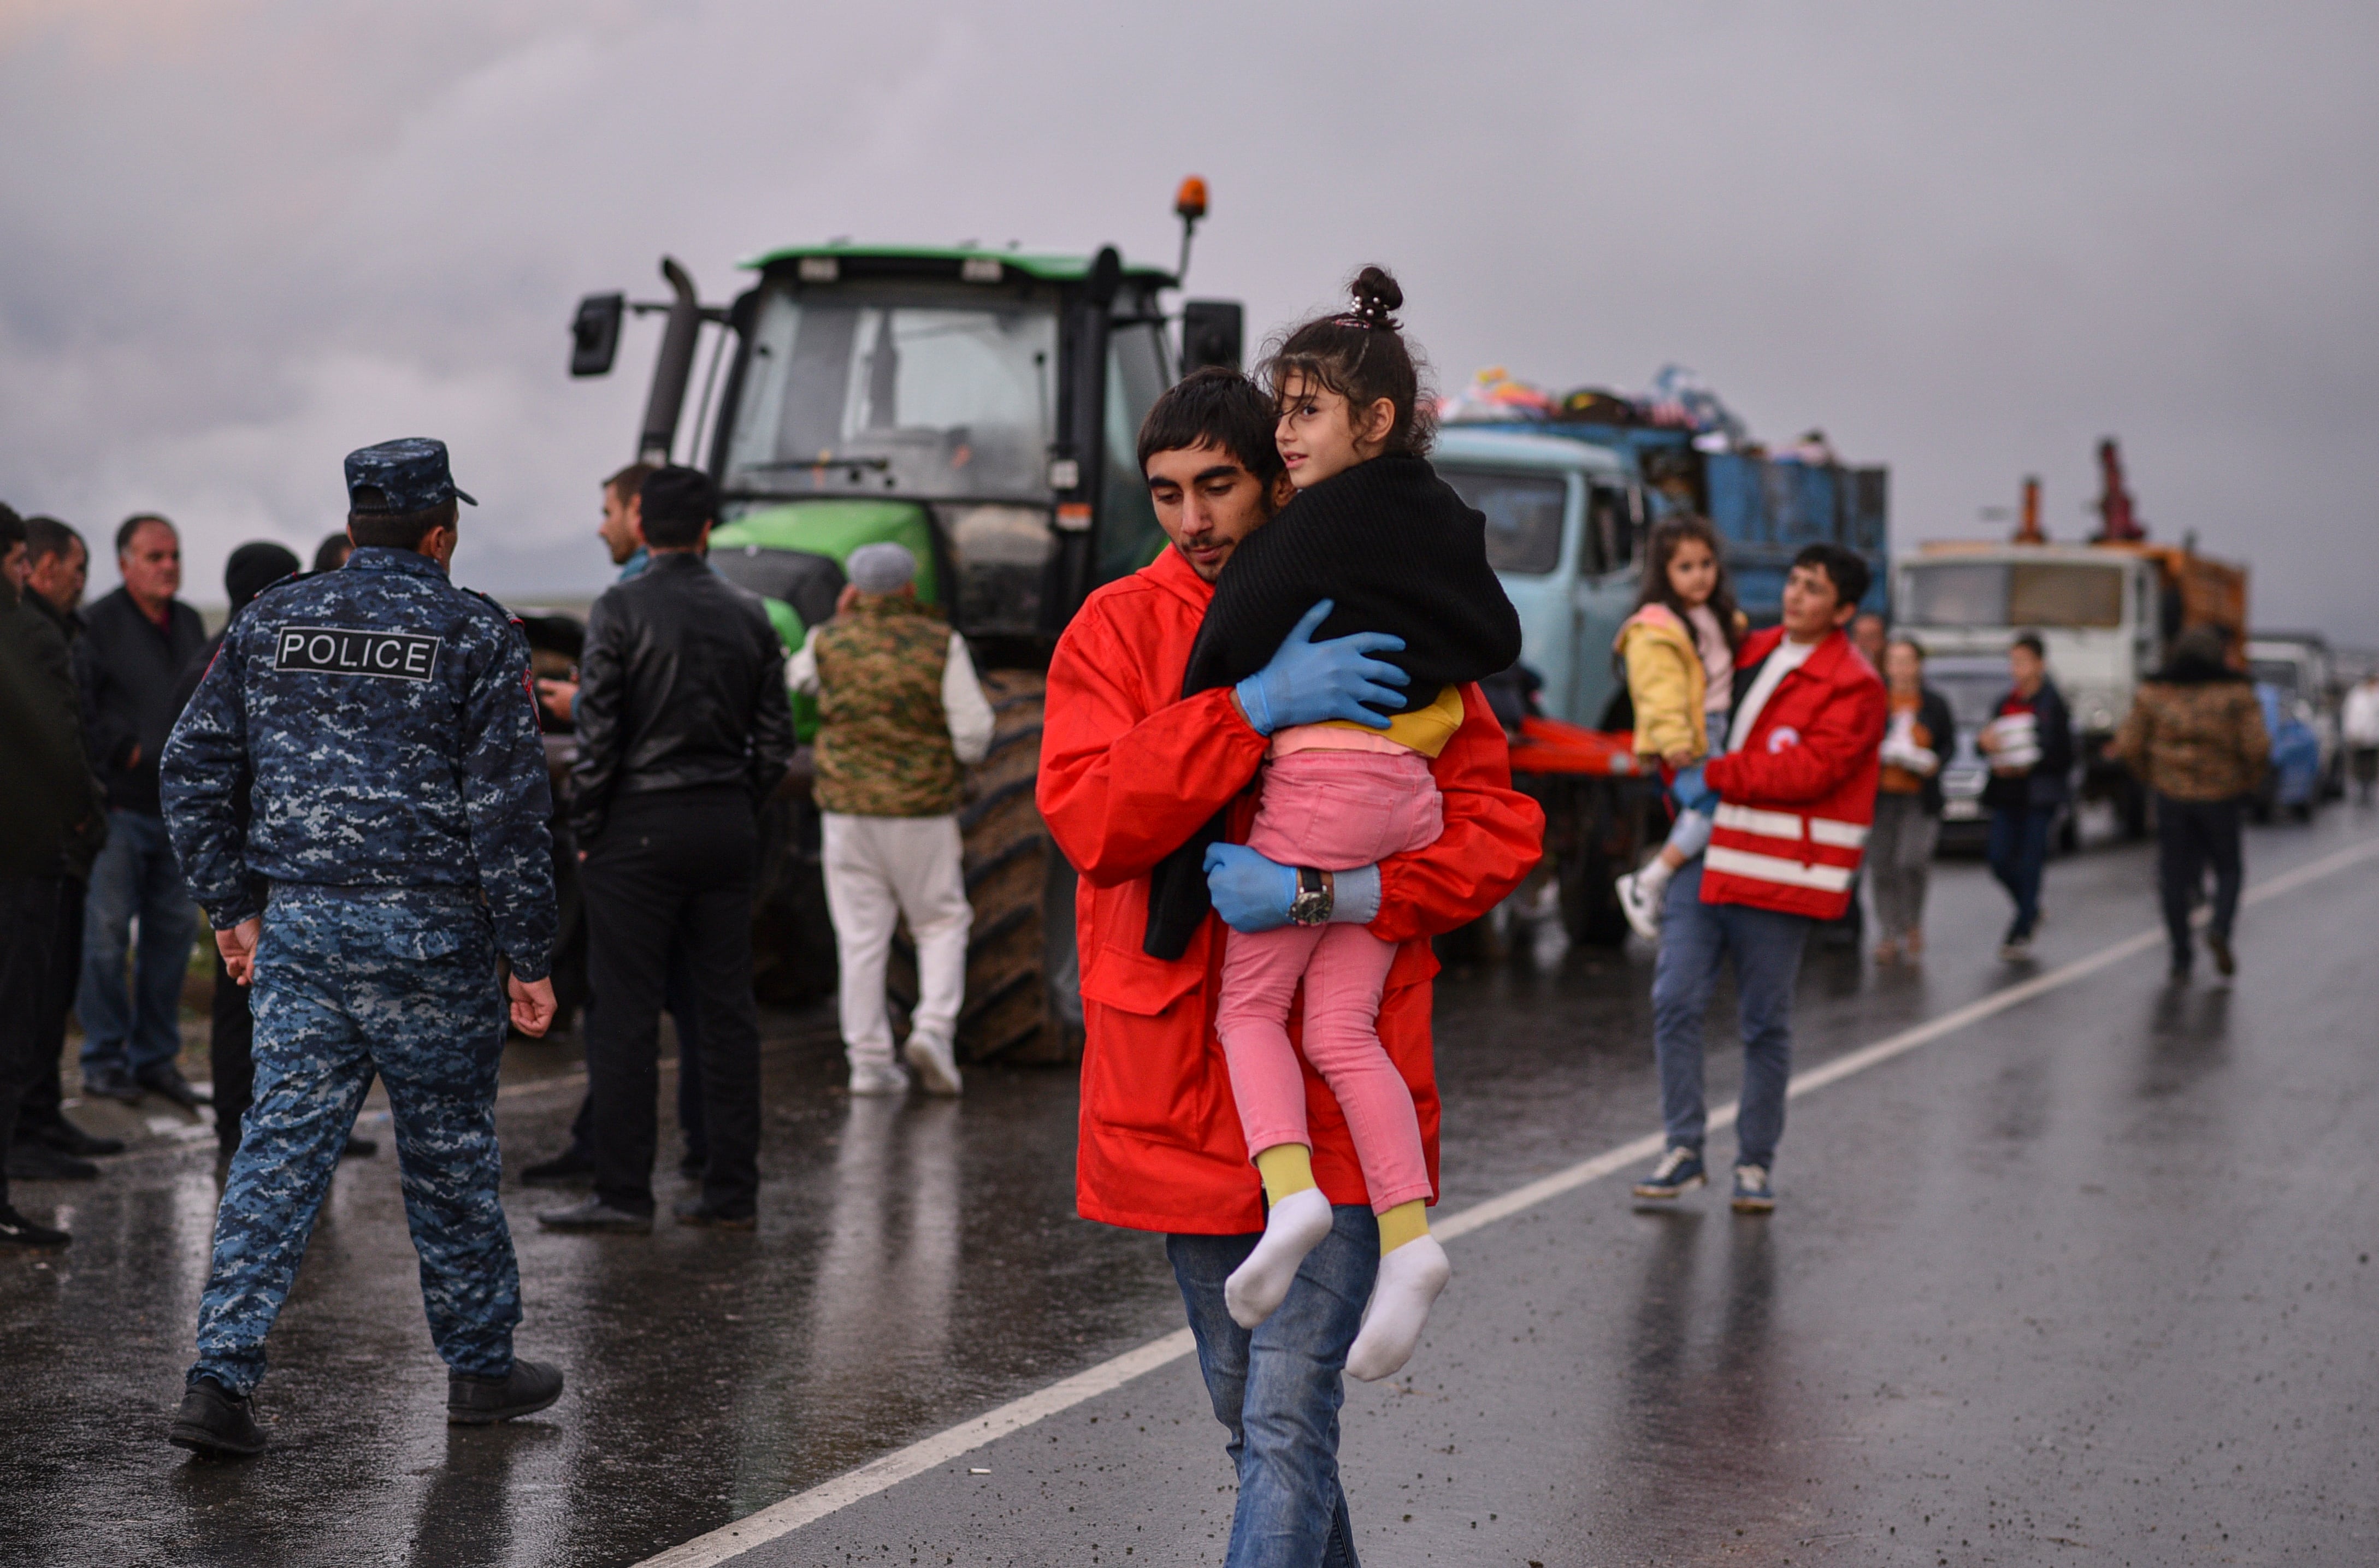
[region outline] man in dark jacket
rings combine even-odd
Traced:
[[[196,923],[195,907],[172,853],[160,805],[159,761],[177,715],[173,699],[181,672],[207,640],[199,612],[175,597],[182,581],[178,535],[168,520],[139,513],[120,526],[115,541],[123,585],[84,612],[85,633],[74,649],[89,749],[98,766],[109,804],[109,834],[91,876],[77,1010],[85,1031],[82,1061],[85,1093],[137,1104],[148,1090],[191,1109],[207,1100],[179,1071],[178,1005]],[[141,935],[130,993],[124,979],[132,925],[137,918]]]
[[[658,1023],[671,943],[681,941],[694,971],[708,1151],[700,1196],[676,1209],[682,1224],[751,1230],[757,1221],[758,1025],[753,993],[749,924],[757,854],[755,807],[784,778],[794,746],[781,645],[757,598],[710,572],[702,558],[717,510],[710,481],[696,470],[671,466],[646,480],[640,503],[650,567],[603,594],[590,612],[574,713],[579,741],[569,815],[582,858],[592,996],[586,1024],[597,1186],[588,1201],[537,1216],[549,1229],[648,1232],[654,1212],[651,1178],[657,1140]]]
[[[2011,690],[2001,698],[1976,742],[1992,766],[1983,799],[1991,814],[1987,855],[1991,870],[2015,901],[2015,915],[1999,948],[2002,960],[2016,961],[2029,958],[2051,830],[2070,798],[2074,751],[2068,706],[2047,672],[2044,644],[2038,635],[2027,632],[2017,637],[2010,651]]]
[[[100,1172],[89,1157],[122,1152],[123,1140],[90,1134],[65,1116],[60,1067],[68,1016],[79,979],[87,885],[106,830],[104,804],[91,813],[82,831],[66,836],[56,883],[57,905],[50,941],[47,974],[34,1017],[41,1063],[39,1075],[23,1092],[8,1157],[9,1175],[19,1179],[93,1179]],[[75,705],[79,751],[79,699],[72,674],[69,652],[83,632],[79,609],[87,577],[89,549],[77,531],[56,518],[38,515],[25,519],[26,556],[22,602],[26,613],[40,616],[57,633],[56,655],[66,671],[66,693]],[[90,785],[91,800],[99,801],[95,777]]]
[[[64,642],[42,614],[20,602],[19,588],[25,578],[25,525],[13,511],[0,504],[0,796],[8,805],[0,814],[0,1171],[7,1170],[21,1096],[43,1076],[46,1038],[40,1026],[56,929],[65,860],[78,836],[94,831],[103,809],[81,745],[77,697]],[[0,1249],[52,1249],[68,1243],[66,1232],[25,1219],[9,1205],[6,1174],[0,1174]],[[45,1052],[53,1070],[57,1050],[50,1044]]]

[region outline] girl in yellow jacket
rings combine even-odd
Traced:
[[[1733,697],[1733,653],[1745,629],[1720,559],[1720,540],[1709,522],[1689,513],[1665,519],[1651,531],[1637,607],[1620,631],[1614,649],[1624,664],[1634,714],[1634,749],[1638,757],[1678,771],[1722,748]],[[1665,891],[1674,873],[1705,849],[1710,837],[1711,818],[1698,811],[1680,810],[1665,845],[1653,861],[1615,886],[1630,927],[1648,940],[1657,940]]]

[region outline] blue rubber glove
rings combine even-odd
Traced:
[[[1333,609],[1334,602],[1324,598],[1306,613],[1262,669],[1236,687],[1240,706],[1258,733],[1269,736],[1281,729],[1334,719],[1350,719],[1384,730],[1390,720],[1363,704],[1399,706],[1410,679],[1402,669],[1369,655],[1403,650],[1404,640],[1390,633],[1359,633],[1318,643],[1310,638]]]
[[[1202,862],[1214,908],[1228,926],[1246,935],[1271,930],[1289,923],[1291,908],[1298,889],[1295,869],[1274,862],[1244,845],[1218,843],[1209,847]]]
[[[1697,763],[1675,775],[1671,786],[1671,791],[1681,809],[1698,812],[1706,815],[1710,814],[1719,802],[1720,796],[1704,779],[1702,764]]]

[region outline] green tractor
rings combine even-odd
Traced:
[[[642,460],[695,463],[714,476],[723,500],[709,561],[723,575],[760,596],[789,651],[832,611],[851,550],[884,539],[907,545],[919,561],[918,592],[966,636],[999,722],[989,754],[969,772],[960,814],[974,923],[958,1045],[962,1060],[1065,1061],[1078,1053],[1081,1029],[1071,870],[1049,838],[1034,802],[1045,669],[1057,637],[1091,590],[1148,564],[1165,542],[1134,459],[1138,425],[1180,364],[1238,363],[1243,321],[1237,303],[1189,300],[1178,317],[1186,354],[1177,350],[1160,298],[1178,274],[1122,262],[1113,247],[1085,258],[974,247],[903,247],[836,242],[767,251],[744,263],[757,277],[730,306],[706,306],[678,262],[660,264],[674,298],[647,305],[613,293],[583,299],[574,323],[573,376],[607,374],[629,313],[667,316],[637,449]],[[765,999],[790,1000],[830,988],[834,949],[823,896],[817,814],[798,785],[770,808],[755,926],[755,984]],[[713,341],[692,426],[681,418],[706,330]],[[1195,180],[1182,187],[1182,262],[1205,195]],[[912,982],[903,937],[893,964],[895,991]],[[815,711],[796,700],[801,739],[815,734]]]

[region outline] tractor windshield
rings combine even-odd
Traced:
[[[1054,303],[990,293],[979,287],[908,283],[796,290],[780,283],[767,288],[759,304],[726,456],[725,485],[731,491],[783,496],[825,495],[1048,502],[1047,464],[1056,407],[1057,325]]]

